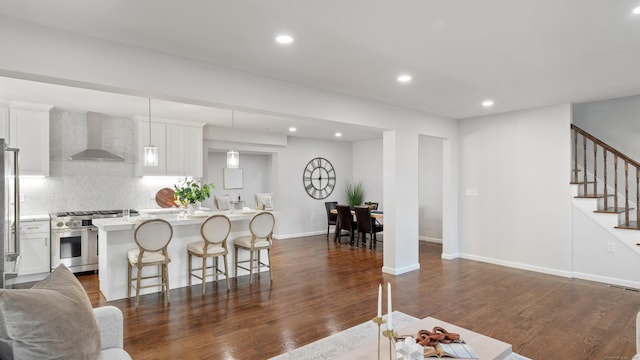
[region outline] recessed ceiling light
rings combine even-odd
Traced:
[[[297,129],[294,127],[290,127],[289,130],[291,132],[295,132]]]
[[[280,35],[275,38],[276,42],[277,42],[281,44],[288,44],[292,43],[294,39],[289,35]]]
[[[342,135],[342,133],[340,132],[336,132],[335,135],[335,137],[341,137]]]
[[[482,102],[482,106],[485,107],[492,107],[494,105],[494,101],[492,100],[485,100]]]
[[[412,80],[412,76],[407,74],[402,74],[397,77],[397,81],[401,83],[407,83],[411,81]]]
[[[638,7],[637,7],[632,11],[634,15],[635,14],[640,14],[640,6]]]

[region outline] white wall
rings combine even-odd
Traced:
[[[213,182],[216,187],[212,192],[212,196],[229,194],[231,198],[235,200],[239,194],[245,202],[245,207],[256,208],[255,197],[256,193],[272,192],[272,187],[270,183],[271,173],[271,154],[254,154],[240,153],[240,166],[243,170],[243,189],[225,189],[223,179],[223,170],[226,166],[226,153],[222,152],[209,152],[208,161],[208,171],[207,182]]]
[[[276,177],[274,184],[274,203],[279,214],[278,234],[284,237],[294,237],[325,233],[327,221],[324,201],[337,201],[343,204],[346,200],[344,192],[346,182],[352,180],[352,156],[351,143],[338,141],[328,141],[290,137],[286,148],[279,151],[275,156],[274,165]],[[317,157],[323,157],[331,162],[336,172],[336,187],[328,198],[321,200],[314,199],[307,194],[302,181],[304,168],[310,160]]]
[[[570,146],[570,130],[571,114],[569,104],[463,120],[459,121],[460,157],[460,255],[464,257],[566,276],[570,276],[571,266],[571,231]]]
[[[442,139],[422,135],[419,139],[419,216],[420,220],[419,229],[420,239],[435,242],[442,242],[443,234],[443,227],[442,223],[443,219],[442,212],[443,201],[442,197],[443,189],[443,143]]]
[[[623,232],[633,237],[630,230],[624,230],[614,229],[610,219],[604,219],[609,225],[604,227],[602,223],[594,220],[593,210],[582,204],[572,207],[572,227],[573,273],[574,277],[634,288],[640,288],[640,255],[637,250],[629,247],[637,247],[635,239],[626,243],[616,236]],[[596,216],[610,217],[615,215],[597,214]],[[590,199],[577,199],[584,201],[594,201]]]
[[[382,180],[383,176],[382,163],[383,146],[382,145],[382,138],[372,140],[353,142],[353,162],[352,177],[355,182],[362,180],[364,191],[364,201],[379,202],[379,210],[384,210],[383,195],[383,187]]]
[[[572,122],[576,125],[635,160],[640,160],[640,142],[636,140],[640,137],[640,96],[634,96],[621,98],[587,103],[575,104],[572,107]]]

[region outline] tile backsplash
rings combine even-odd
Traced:
[[[21,214],[26,215],[47,214],[52,212],[63,211],[134,208],[156,208],[155,193],[163,187],[172,187],[177,179],[165,178],[143,178],[134,176],[136,127],[132,119],[118,117],[106,116],[103,128],[104,132],[104,149],[124,157],[125,161],[121,162],[101,161],[70,161],[70,156],[86,148],[86,113],[65,111],[54,108],[51,112],[50,123],[50,176],[45,178],[21,178],[21,191],[23,198],[21,205]]]

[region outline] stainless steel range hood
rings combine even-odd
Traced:
[[[103,125],[105,116],[103,114],[94,112],[87,112],[87,149],[71,156],[70,160],[101,161],[124,161],[124,158],[107,151],[103,147]]]

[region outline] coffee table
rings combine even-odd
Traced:
[[[399,335],[410,335],[415,336],[419,330],[430,330],[439,325],[448,331],[460,334],[462,339],[471,347],[481,360],[502,360],[509,356],[512,352],[512,346],[506,343],[437,319],[428,317],[413,323],[397,331]],[[342,355],[337,359],[348,360],[366,360],[377,359],[377,340]],[[380,359],[389,359],[389,342],[387,338],[381,337]]]

